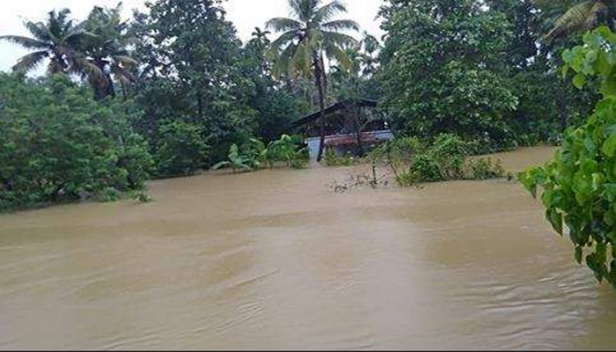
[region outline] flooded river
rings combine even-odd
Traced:
[[[554,234],[543,216],[543,208],[516,184],[501,180],[452,182],[427,185],[424,189],[359,188],[343,194],[333,193],[327,184],[346,179],[352,168],[313,168],[305,170],[277,170],[235,175],[210,174],[187,178],[152,182],[149,187],[155,203],[137,204],[131,201],[107,204],[78,204],[0,216],[0,349],[416,349],[547,349],[616,348],[616,292],[595,282],[590,271],[575,264],[570,243]],[[516,171],[549,159],[554,149],[539,147],[499,155],[508,169]]]

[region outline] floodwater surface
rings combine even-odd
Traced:
[[[556,235],[544,219],[542,206],[516,183],[503,180],[447,182],[416,188],[358,188],[340,195],[327,186],[335,181],[343,181],[355,168],[312,168],[305,170],[268,170],[255,173],[228,175],[210,173],[189,178],[151,182],[149,188],[155,202],[141,205],[132,201],[104,204],[77,204],[0,216],[0,349],[485,349],[616,349],[616,292],[595,282],[589,270],[574,263],[572,247],[567,240]],[[550,159],[555,149],[540,147],[499,154],[508,170],[518,171]]]

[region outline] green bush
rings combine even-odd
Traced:
[[[95,102],[88,89],[75,85],[68,77],[61,75],[35,81],[26,81],[24,77],[0,74],[0,207],[5,209],[26,207],[53,202],[108,195],[140,188],[148,176],[152,162],[147,145],[141,137],[132,131],[131,121],[138,118],[139,112],[131,112],[124,105],[113,100]]]
[[[204,168],[208,154],[209,148],[203,138],[203,132],[201,126],[180,121],[175,121],[161,125],[159,129],[159,137],[154,156],[156,161],[158,175],[162,177],[185,175],[190,175]]]
[[[380,58],[379,82],[383,92],[381,107],[389,116],[392,128],[399,133],[427,138],[431,138],[445,132],[453,132],[467,139],[487,138],[490,143],[507,145],[512,136],[505,123],[505,119],[518,107],[518,101],[504,71],[499,69],[512,36],[510,25],[505,17],[493,11],[487,11],[473,1],[415,0],[411,1],[392,1],[385,4],[381,12],[383,16],[383,27],[388,33]]]
[[[469,144],[456,135],[452,134],[441,134],[434,139],[432,143],[425,143],[416,138],[398,138],[385,144],[376,147],[368,153],[368,159],[372,165],[385,164],[391,168],[398,184],[402,186],[412,186],[420,183],[467,179],[483,179],[504,177],[505,172],[500,162],[494,162],[490,159],[481,158],[474,161],[468,158],[471,148]]]
[[[357,164],[359,160],[351,154],[347,153],[342,156],[338,155],[333,148],[326,148],[323,159],[326,165],[330,167],[335,166],[349,166]]]
[[[585,35],[583,45],[564,52],[563,57],[566,63],[564,73],[572,69],[576,74],[573,80],[575,86],[582,87],[588,77],[598,76],[601,81],[601,89],[604,99],[597,106],[594,113],[583,126],[566,132],[561,148],[557,151],[555,160],[542,167],[530,169],[520,175],[520,180],[533,196],[537,196],[538,188],[542,189],[541,199],[546,209],[546,217],[559,234],[565,234],[564,225],[569,229],[568,236],[575,246],[575,257],[579,264],[585,261],[599,281],[606,280],[616,287],[616,78],[613,73],[616,66],[616,35],[606,27],[602,27]]]
[[[468,144],[455,134],[442,134],[437,136],[432,146],[429,151],[430,156],[441,164],[444,172],[443,179],[452,179],[461,178],[463,174],[463,168],[466,157],[468,154]]]
[[[478,159],[469,161],[467,164],[468,172],[468,178],[473,179],[479,180],[483,180],[503,177],[506,173],[504,169],[500,160],[498,160],[495,162],[490,158],[478,158]]]
[[[413,181],[412,183],[431,182],[441,181],[446,179],[446,170],[444,165],[441,160],[436,159],[433,154],[423,154],[415,157],[409,171],[409,176],[403,174],[402,178]]]

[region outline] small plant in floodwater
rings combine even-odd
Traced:
[[[335,182],[329,185],[330,189],[337,193],[345,193],[353,189],[361,187],[367,187],[376,188],[380,186],[386,186],[390,183],[385,179],[386,176],[381,177],[375,179],[373,175],[366,173],[361,174],[354,174],[350,175],[346,181],[342,183]]]
[[[153,201],[153,198],[145,192],[143,191],[136,191],[131,194],[131,198],[138,201],[142,203],[149,203]]]
[[[366,158],[375,171],[377,165],[388,167],[392,172],[395,180],[399,186],[405,187],[416,186],[422,183],[454,180],[499,178],[505,176],[505,171],[500,160],[494,161],[489,158],[482,158],[474,160],[469,160],[469,145],[456,135],[448,134],[443,134],[434,139],[432,144],[424,143],[416,138],[402,138],[374,147],[368,154]]]
[[[467,167],[468,167],[470,175],[467,176],[472,179],[481,180],[503,177],[506,173],[504,169],[500,160],[496,160],[495,162],[490,158],[478,158],[480,159],[469,161]]]
[[[115,188],[111,187],[106,188],[100,192],[96,193],[94,197],[93,198],[95,201],[104,203],[107,202],[113,202],[119,200],[121,197],[121,192]]]
[[[351,154],[347,153],[342,156],[338,155],[333,148],[327,148],[324,154],[323,160],[324,160],[326,166],[351,166],[357,164],[360,160]]]

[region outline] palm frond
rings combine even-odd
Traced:
[[[43,41],[31,38],[20,36],[14,36],[9,35],[5,36],[0,36],[0,40],[5,40],[19,45],[27,49],[47,49],[49,45]]]
[[[588,21],[589,17],[593,15],[591,12],[594,7],[596,2],[591,0],[584,1],[574,6],[559,18],[556,21],[553,28],[545,37],[549,40],[556,38],[566,33],[584,28],[584,26]]]
[[[379,49],[380,45],[380,44],[377,38],[370,34],[366,32],[364,32],[364,37],[361,42],[365,51],[368,53],[373,53]]]
[[[291,6],[295,16],[302,22],[307,23],[313,18],[317,7],[321,0],[292,0],[293,4]]]
[[[131,83],[135,81],[135,79],[134,75],[124,68],[118,65],[112,65],[111,68],[111,72],[116,79],[121,82],[125,84],[127,84]]]
[[[68,20],[68,16],[69,16],[71,12],[70,10],[65,8],[60,11],[57,15],[56,19],[58,23],[62,26],[62,30],[66,30],[66,28],[70,28],[72,25],[72,21]]]
[[[278,52],[276,58],[275,63],[272,69],[272,74],[278,78],[284,74],[289,73],[290,69],[290,64],[293,57],[298,46],[291,44],[284,48],[279,54]]]
[[[302,12],[302,6],[301,2],[304,0],[288,0],[288,3],[289,11],[295,18],[299,19]]]
[[[324,42],[324,50],[327,56],[336,60],[342,67],[348,71],[353,67],[353,62],[344,50],[337,46],[332,43]]]
[[[359,31],[359,24],[352,20],[335,20],[329,22],[323,23],[321,27],[325,30],[338,32],[341,31]]]
[[[316,11],[314,15],[314,22],[321,24],[328,21],[338,14],[347,12],[347,8],[340,0],[335,0],[328,4],[323,6]]]
[[[605,2],[601,1],[597,1],[591,9],[588,17],[584,25],[585,29],[590,29],[598,25],[602,14],[608,12],[609,12],[609,8]]]
[[[305,77],[310,77],[311,71],[311,62],[313,52],[308,41],[303,41],[297,45],[297,48],[291,61],[291,74],[298,74]]]
[[[24,25],[29,32],[37,39],[43,41],[52,41],[53,38],[49,36],[49,32],[45,29],[45,25],[41,23],[36,23],[29,21],[25,21]]]
[[[102,81],[106,80],[105,73],[97,66],[91,62],[87,58],[81,57],[72,57],[71,63],[70,72],[80,75],[83,77],[88,77],[92,80],[97,81]]]
[[[26,55],[19,59],[17,63],[13,68],[14,71],[21,72],[28,72],[34,69],[39,65],[40,65],[43,60],[48,57],[48,51],[37,51]]]
[[[272,50],[279,50],[284,47],[288,45],[300,37],[300,32],[296,31],[289,31],[282,34],[275,40],[271,43]]]
[[[266,28],[271,29],[277,32],[289,31],[294,30],[300,29],[303,25],[301,23],[295,20],[288,18],[273,18],[266,22]]]
[[[48,22],[46,27],[49,32],[56,37],[61,37],[61,34],[68,28],[72,27],[72,21],[67,20],[71,10],[64,9],[59,12],[53,11],[49,12],[48,17]]]
[[[322,33],[324,42],[333,44],[339,47],[350,47],[358,45],[358,41],[356,39],[349,35],[343,33],[324,31]]]
[[[123,66],[121,67],[129,68],[133,68],[137,67],[139,63],[138,62],[137,60],[129,56],[125,55],[119,55],[114,58],[115,62],[116,61]]]

